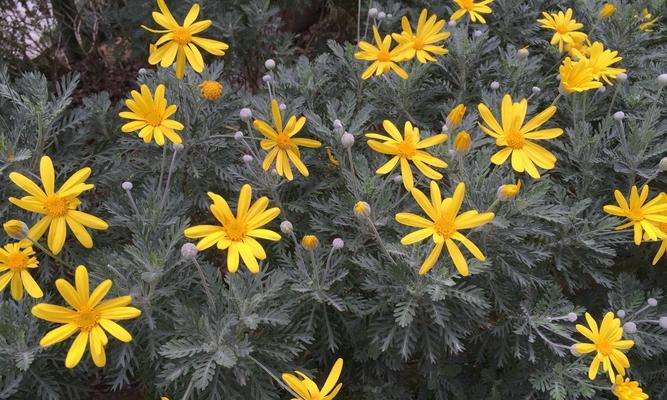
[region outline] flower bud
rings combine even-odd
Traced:
[[[377,15],[377,17],[379,20],[383,20],[386,16],[386,13],[382,11],[379,11]]]
[[[654,298],[649,298],[647,301],[648,305],[652,307],[656,307],[658,303],[656,299]]]
[[[660,74],[657,79],[659,85],[665,87],[663,86],[667,86],[667,73],[663,74]]]
[[[243,132],[239,131],[238,131],[234,133],[234,139],[236,140],[240,140],[242,139],[244,135]]]
[[[271,70],[272,70],[275,68],[276,64],[274,60],[272,59],[267,59],[264,64],[266,69]]]
[[[29,230],[27,226],[24,222],[17,220],[13,219],[8,221],[3,224],[3,228],[9,237],[15,240],[23,240],[28,236]]]
[[[276,169],[274,167],[271,171],[272,176],[278,176],[278,173]]]
[[[262,80],[266,83],[268,83],[272,81],[272,79],[271,75],[265,74],[262,78]]]
[[[504,184],[499,187],[497,192],[497,196],[499,200],[504,201],[510,200],[514,198],[519,194],[521,186],[521,182],[520,180],[515,184]]]
[[[363,201],[359,201],[354,205],[353,209],[354,213],[358,216],[360,216],[369,217],[371,213],[371,209],[369,204],[367,202]]]
[[[286,234],[289,234],[293,232],[293,226],[291,222],[286,220],[281,222],[280,227],[281,231]]]
[[[223,89],[223,85],[217,81],[209,80],[205,80],[198,85],[200,92],[203,98],[209,101],[215,101],[219,99],[222,95]]]
[[[605,86],[601,86],[597,88],[597,92],[602,93],[606,92],[606,88]]]
[[[667,316],[662,316],[664,317],[660,317],[659,322],[660,327],[661,327],[666,330],[667,330]]]
[[[446,122],[447,131],[445,131],[443,127],[443,132],[449,132],[449,130],[456,128],[461,122],[466,112],[466,106],[461,103],[454,107],[449,113],[447,117]]]
[[[196,244],[190,243],[185,243],[181,248],[181,253],[182,257],[187,259],[191,259],[196,257],[199,251],[195,245]]]
[[[285,111],[287,108],[286,104],[282,103],[280,103],[279,107],[280,111]]]
[[[340,238],[335,238],[332,243],[332,247],[337,250],[340,249],[342,249],[344,246],[344,241]]]
[[[600,18],[604,19],[608,18],[613,15],[616,11],[616,8],[614,4],[610,3],[605,3],[602,7],[598,15]]]
[[[570,346],[570,351],[573,356],[578,357],[582,355],[576,350],[576,345],[574,344]]]
[[[627,315],[626,314],[625,310],[621,309],[619,309],[616,313],[617,317],[619,318],[623,318]]]
[[[378,9],[376,8],[370,8],[368,11],[368,16],[371,18],[376,18],[378,14]]]
[[[480,30],[476,30],[473,32],[473,36],[476,38],[478,38],[482,36],[483,34],[484,33]]]
[[[626,73],[620,73],[616,76],[616,80],[620,83],[622,83],[626,81],[628,77]]]
[[[447,26],[451,28],[456,26],[457,24],[456,20],[450,20],[447,24]]]
[[[663,157],[658,164],[659,168],[662,172],[667,171],[667,157]]]
[[[253,161],[253,157],[251,155],[245,154],[244,156],[243,154],[242,161],[245,163],[249,163]]]
[[[541,90],[539,87],[535,86],[533,86],[531,90],[533,94],[538,94],[542,91]]]
[[[398,184],[402,184],[403,180],[402,175],[397,175],[392,178],[392,179],[394,183]]]
[[[252,117],[252,111],[248,108],[244,108],[242,109],[241,109],[239,114],[241,119],[244,121],[249,121]]]
[[[630,334],[633,334],[637,332],[637,327],[635,323],[633,322],[626,322],[623,326],[623,332]]]
[[[128,191],[132,190],[133,188],[133,184],[131,182],[127,181],[124,181],[121,186],[123,190]]]
[[[393,14],[389,13],[385,16],[388,18],[392,18],[393,16]]]
[[[571,312],[567,314],[567,318],[569,322],[575,322],[577,319],[577,314],[573,312]]]
[[[518,57],[522,59],[524,59],[528,57],[529,55],[529,51],[527,47],[526,47],[519,49],[517,52]]]
[[[176,152],[181,151],[184,149],[184,145],[181,143],[173,143],[172,145],[172,149]]]
[[[319,240],[316,236],[312,235],[307,235],[302,238],[302,239],[301,243],[304,248],[311,251],[315,249],[319,244]]]
[[[340,120],[339,119],[335,119],[333,122],[333,126],[335,130],[339,130],[343,128],[343,126]]]
[[[617,121],[622,121],[625,117],[625,116],[624,112],[620,111],[618,111],[613,114],[613,118]]]
[[[347,149],[352,147],[355,141],[355,139],[353,135],[347,132],[345,132],[341,137],[341,142],[343,147]]]
[[[454,140],[453,144],[453,148],[457,154],[464,154],[469,151],[471,147],[472,139],[470,135],[464,130],[459,132]]]
[[[495,90],[499,89],[500,86],[499,82],[495,81],[494,81],[490,84],[490,88],[493,90]]]

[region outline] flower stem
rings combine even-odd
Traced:
[[[166,143],[163,146],[163,152],[162,156],[160,174],[158,184],[157,193],[159,193],[163,190],[161,190],[164,171],[166,159],[167,148]]]
[[[203,289],[207,297],[211,309],[215,309],[215,303],[206,278],[203,269],[196,259],[196,257],[192,257],[192,261],[196,268],[200,277]]]
[[[160,205],[160,210],[162,210],[168,197],[168,196],[170,189],[170,183],[173,171],[173,169],[176,157],[178,151],[174,148],[170,164],[169,166],[167,178],[165,186],[164,191]]]
[[[71,270],[74,270],[74,267],[69,264],[53,253],[37,241],[27,236],[26,238],[34,245],[57,262],[59,264],[63,266],[67,267]]]
[[[394,264],[396,264],[396,263],[386,248],[382,239],[370,216],[366,216],[366,219],[369,223],[375,237],[381,249],[387,258]]]
[[[291,388],[286,385],[272,372],[265,366],[251,355],[248,355],[248,358],[252,360],[254,362],[262,369],[272,378],[284,389],[290,393],[290,394],[296,398],[300,398],[300,396],[294,392]]]

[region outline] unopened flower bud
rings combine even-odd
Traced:
[[[402,184],[403,180],[402,175],[397,175],[392,178],[392,179],[394,183],[398,184]]]
[[[268,83],[272,81],[272,76],[267,74],[263,76],[262,79],[265,83]]]
[[[23,240],[28,236],[29,230],[27,226],[24,222],[17,220],[13,219],[8,221],[3,224],[3,228],[9,237],[15,240]]]
[[[319,244],[319,240],[316,236],[312,235],[307,235],[302,238],[302,239],[301,243],[304,248],[311,251],[315,249]]]
[[[575,322],[577,319],[577,314],[573,312],[571,312],[567,314],[567,318],[569,322]]]
[[[442,129],[441,128],[442,133],[448,133],[449,131],[449,126],[448,128],[447,124],[443,124]]]
[[[620,73],[616,76],[616,80],[620,83],[622,83],[626,81],[628,77],[626,73]]]
[[[354,145],[355,139],[353,135],[347,132],[345,132],[341,137],[341,142],[343,147],[347,149],[348,148],[352,147]]]
[[[659,85],[665,87],[663,86],[667,86],[667,73],[663,74],[660,74],[657,79]]]
[[[184,145],[181,143],[173,143],[172,145],[172,149],[176,152],[180,151],[184,149]]]
[[[576,345],[574,344],[570,346],[570,351],[573,356],[578,357],[582,355],[576,350]]]
[[[267,59],[264,64],[266,69],[271,70],[273,70],[276,66],[276,64],[274,60],[272,59]]]
[[[622,318],[623,318],[627,315],[626,314],[625,310],[621,309],[619,309],[616,313],[617,317]]]
[[[245,154],[244,156],[243,154],[242,161],[245,163],[249,163],[253,161],[253,157],[251,155]]]
[[[613,114],[613,118],[617,121],[622,121],[625,117],[625,116],[624,112],[620,111],[618,111]]]
[[[248,108],[242,108],[239,113],[240,117],[243,121],[249,121],[252,117],[252,111]]]
[[[209,101],[215,101],[219,99],[222,95],[223,91],[223,85],[217,81],[209,80],[205,80],[198,86],[200,90],[200,94],[201,94],[203,98]]]
[[[466,112],[466,106],[461,103],[454,107],[449,113],[446,120],[446,124],[448,128],[448,131],[457,127],[461,122]]]
[[[279,107],[280,111],[285,111],[287,108],[286,104],[282,103],[280,103]]]
[[[531,90],[533,94],[538,94],[542,91],[541,90],[539,87],[535,86],[533,86]]]
[[[453,144],[453,148],[457,154],[464,154],[468,152],[471,148],[472,140],[471,136],[465,130],[460,132],[459,132],[454,140]]]
[[[281,231],[286,234],[289,234],[293,232],[293,226],[291,222],[286,220],[281,222],[280,227]]]
[[[602,7],[598,15],[601,19],[604,19],[608,18],[613,15],[616,11],[616,7],[614,4],[610,3],[605,3]]]
[[[497,192],[497,196],[499,200],[504,201],[510,200],[514,198],[519,194],[521,186],[521,181],[518,181],[517,184],[504,184],[499,187]]]
[[[637,327],[635,323],[633,322],[626,322],[623,326],[623,332],[630,334],[633,334],[637,332]]]
[[[658,303],[656,299],[654,298],[649,298],[647,301],[648,305],[652,307],[656,307]]]
[[[392,18],[393,16],[393,14],[389,13],[385,16],[388,18]]]
[[[379,20],[383,20],[386,16],[386,13],[382,11],[379,11],[377,15],[377,17]]]
[[[335,130],[339,130],[343,128],[343,126],[340,120],[339,119],[335,119],[333,122],[333,126]]]
[[[659,168],[662,172],[667,171],[667,157],[663,157],[660,161],[658,165],[659,165]]]
[[[606,87],[604,86],[599,86],[601,87],[597,88],[597,92],[602,93],[606,92]]]
[[[371,215],[371,210],[370,206],[367,202],[363,201],[359,201],[354,205],[353,210],[356,215],[361,216],[367,217]]]
[[[499,82],[495,81],[494,81],[490,84],[490,88],[493,90],[495,90],[499,89],[500,86]]]
[[[378,9],[376,8],[370,8],[368,11],[368,16],[371,18],[376,18],[378,14]]]
[[[274,176],[278,176],[278,173],[276,169],[274,167],[271,171],[271,174]]]
[[[529,51],[527,47],[526,47],[519,49],[517,52],[518,57],[522,59],[524,59],[528,57],[529,55]]]
[[[239,131],[238,131],[234,133],[234,139],[236,140],[240,140],[242,139],[244,135],[243,132]]]
[[[451,20],[447,23],[448,27],[455,27],[457,24],[456,20]]]
[[[191,259],[196,257],[199,251],[195,245],[196,244],[190,243],[185,243],[181,248],[181,253],[182,257],[187,259]]]
[[[335,238],[332,243],[332,247],[335,249],[342,249],[344,246],[344,241],[340,238]]]
[[[127,191],[131,191],[133,188],[133,184],[131,182],[127,181],[124,181],[121,186],[123,190]]]
[[[478,38],[482,36],[483,34],[484,33],[480,30],[476,30],[473,32],[473,36],[476,38]]]
[[[667,330],[667,316],[662,316],[664,317],[660,317],[659,322],[660,327],[661,327],[666,330]]]

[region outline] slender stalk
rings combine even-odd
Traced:
[[[396,263],[386,248],[382,239],[370,216],[365,217],[369,224],[377,241],[380,246],[381,249],[387,258],[394,264],[396,264]]]
[[[132,195],[130,190],[126,190],[127,195],[129,199],[129,201],[134,211],[139,217],[140,213],[137,206],[137,205]]]
[[[550,106],[554,106],[557,102],[562,96],[562,95],[560,92],[554,99],[550,105]],[[529,99],[533,96],[531,93],[531,97],[530,95]]]
[[[164,171],[166,159],[167,147],[166,142],[163,146],[163,152],[162,156],[160,174],[158,184],[157,193],[159,193],[163,190],[161,190]]]
[[[70,270],[74,270],[74,267],[69,264],[53,253],[36,240],[34,240],[28,236],[26,236],[26,240],[27,239],[35,246],[50,257],[56,261],[56,262],[62,266],[68,267]]]
[[[254,362],[278,383],[281,387],[287,391],[293,396],[296,398],[300,398],[300,396],[294,392],[291,388],[286,385],[272,372],[265,366],[251,355],[248,355],[248,358],[252,360]]]
[[[170,190],[170,183],[173,171],[173,169],[176,157],[176,156],[178,152],[179,151],[174,148],[169,168],[166,182],[163,195],[160,204],[160,210],[162,210],[163,209],[169,194]]]
[[[498,198],[496,198],[493,203],[489,206],[488,211],[488,212],[492,212],[493,211],[497,208],[500,203],[500,199]]]
[[[360,40],[361,22],[361,0],[358,0],[358,4],[357,23],[357,34],[356,39],[358,44]]]
[[[196,268],[200,277],[203,289],[207,297],[211,309],[215,308],[214,300],[207,280],[204,273],[203,269],[196,259],[196,257],[192,257],[192,261]]]
[[[610,101],[609,107],[607,112],[607,116],[608,118],[611,114],[612,109],[617,96],[618,90],[617,86],[616,88],[615,86],[614,93],[612,96],[611,103]]]

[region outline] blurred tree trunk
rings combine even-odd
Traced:
[[[78,14],[76,5],[74,0],[52,0],[54,16],[57,21],[61,35],[61,47],[64,52],[67,59],[70,64],[83,58],[83,54],[77,41],[74,29],[76,19]]]

